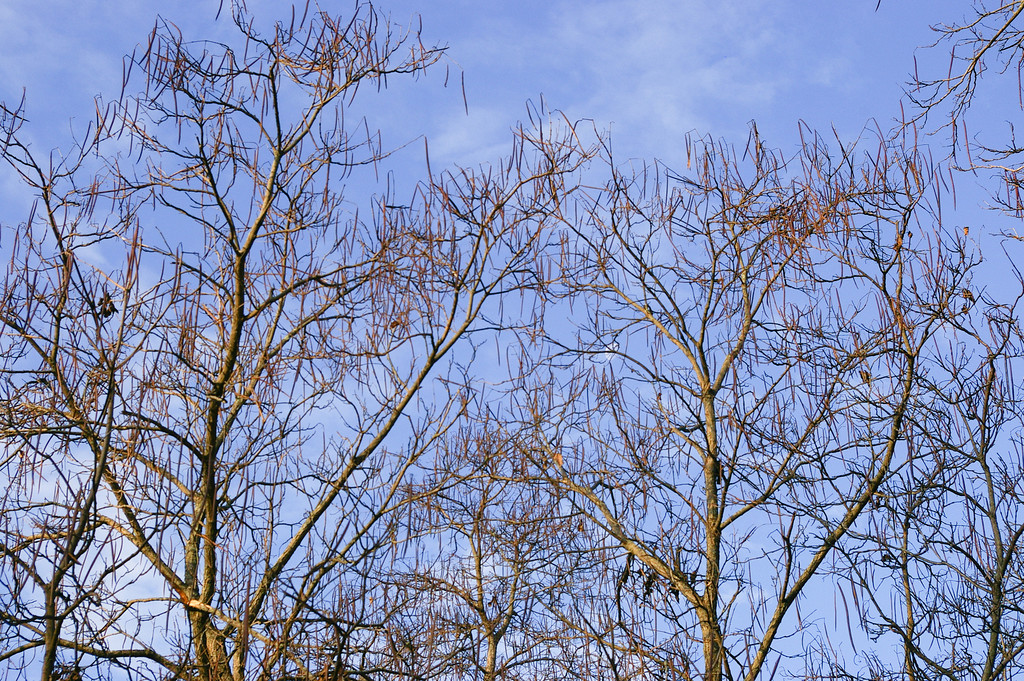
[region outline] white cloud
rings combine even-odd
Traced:
[[[797,58],[800,46],[787,38],[777,4],[759,0],[723,3],[706,0],[683,3],[655,0],[643,3],[566,1],[546,8],[530,7],[523,10],[532,20],[510,21],[508,16],[493,12],[480,20],[468,15],[465,33],[452,38],[452,57],[484,72],[467,72],[471,119],[482,112],[492,122],[495,110],[505,112],[506,126],[489,123],[488,129],[503,130],[513,123],[523,101],[543,93],[550,106],[561,109],[574,118],[593,118],[600,129],[614,126],[617,148],[628,140],[627,155],[663,155],[673,146],[680,149],[684,135],[692,130],[745,137],[747,121],[771,111],[782,94],[803,82],[821,81],[819,65]],[[833,72],[842,72],[844,57],[833,53],[830,61]]]

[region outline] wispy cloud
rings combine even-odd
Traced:
[[[830,83],[845,70],[849,58],[834,50],[826,68],[799,55],[802,45],[784,32],[785,19],[775,3],[759,0],[721,3],[710,0],[682,3],[658,0],[641,3],[567,1],[545,6],[531,3],[522,13],[531,19],[515,21],[496,12],[474,19],[470,13],[465,33],[452,39],[452,58],[472,64],[477,71],[467,73],[471,118],[482,112],[474,108],[474,99],[486,102],[484,116],[493,121],[495,106],[510,117],[521,110],[521,101],[544,94],[549,104],[574,117],[594,119],[599,128],[611,128],[618,139],[629,140],[628,154],[664,154],[670,146],[680,147],[684,135],[692,129],[727,135],[743,134],[748,121],[775,106],[781,97],[804,82]],[[492,146],[496,131],[507,126],[473,126],[481,146]]]

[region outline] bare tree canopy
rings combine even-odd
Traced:
[[[388,667],[395,654],[378,634],[407,597],[378,584],[377,570],[395,560],[395,533],[412,467],[464,415],[472,396],[465,371],[451,349],[481,328],[514,326],[491,301],[534,286],[549,232],[543,219],[565,172],[578,162],[579,149],[521,133],[509,164],[486,174],[450,173],[423,183],[414,207],[399,208],[385,195],[368,221],[348,211],[343,194],[345,179],[381,157],[377,140],[345,125],[342,112],[357,90],[430,67],[441,54],[383,21],[366,5],[351,17],[311,13],[262,36],[238,16],[243,48],[187,42],[170,26],[157,26],[148,50],[128,64],[145,75],[144,94],[103,112],[87,142],[56,164],[39,161],[19,136],[23,113],[4,109],[4,158],[38,196],[34,214],[21,226],[3,293],[4,578],[10,588],[3,598],[4,662],[14,668],[24,659],[41,660],[43,678],[58,678],[63,668],[120,667],[158,678],[324,677]],[[124,154],[91,159],[111,141],[131,144]],[[104,269],[94,256],[100,248],[117,266]]]
[[[126,95],[98,112],[77,146],[50,154],[32,148],[25,102],[0,107],[0,156],[34,206],[20,224],[0,226],[8,255],[0,300],[0,664],[11,678],[362,681],[417,679],[741,680],[792,678],[1008,679],[1020,673],[1024,654],[1021,539],[1024,534],[1024,419],[1015,372],[1024,344],[1017,315],[1024,279],[1010,261],[998,292],[979,284],[983,255],[967,229],[945,225],[941,208],[951,167],[915,145],[912,124],[848,141],[803,127],[796,151],[771,149],[754,126],[741,146],[693,135],[686,142],[686,168],[618,161],[606,134],[538,105],[514,132],[507,156],[487,167],[430,169],[407,199],[377,177],[389,151],[356,107],[391,81],[446,67],[444,51],[363,3],[338,17],[309,6],[265,31],[238,7],[232,43],[196,42],[164,22],[126,63]],[[954,124],[972,106],[986,63],[1020,64],[1021,3],[1008,3],[941,32],[971,53],[960,74],[916,83],[917,125],[951,102]],[[1016,167],[997,164],[1021,155],[1012,139],[968,167],[996,169],[1005,211],[1020,213]]]

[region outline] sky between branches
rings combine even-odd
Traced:
[[[527,103],[543,99],[548,109],[563,112],[569,120],[591,119],[597,131],[610,131],[617,160],[659,160],[676,170],[685,164],[683,137],[690,133],[743,146],[753,120],[766,144],[792,155],[800,145],[800,121],[831,138],[833,127],[845,142],[876,126],[887,132],[913,110],[903,95],[915,67],[928,76],[944,75],[949,63],[948,47],[923,48],[936,39],[930,25],[960,20],[970,8],[963,1],[941,0],[851,0],[823,2],[804,0],[643,0],[522,0],[510,2],[383,0],[375,5],[396,24],[417,26],[421,18],[425,42],[448,47],[446,59],[423,79],[394,78],[385,94],[362,93],[354,111],[367,116],[370,129],[382,129],[384,148],[403,148],[384,167],[395,175],[400,199],[426,174],[422,137],[428,138],[432,169],[496,162],[511,149],[510,129],[527,116]],[[111,102],[121,94],[124,55],[142,49],[158,17],[175,24],[189,40],[233,40],[237,32],[230,20],[229,0],[191,0],[169,3],[159,0],[6,0],[0,4],[0,99],[15,104],[25,92],[28,132],[38,156],[69,144],[72,129],[80,134],[93,117],[95,96]],[[976,208],[986,200],[983,177],[960,176],[955,183],[961,206],[952,220],[946,198],[942,199],[947,230],[971,223],[977,235],[1005,230],[1006,217]],[[24,222],[31,199],[10,173],[0,174],[0,219],[8,225]],[[289,19],[284,4],[270,0],[246,0],[258,26]],[[1017,100],[1007,109],[986,105],[973,111],[1003,140]],[[947,136],[921,137],[937,160],[947,155]],[[320,8],[330,13],[352,12],[356,0],[321,1]]]
[[[758,0],[648,0],[641,2],[574,0],[498,2],[385,0],[376,5],[405,26],[421,14],[426,41],[449,45],[450,74],[436,68],[428,83],[393,82],[394,92],[380,99],[373,124],[383,129],[393,145],[425,133],[431,141],[431,152],[441,163],[478,163],[507,151],[508,129],[525,115],[525,102],[544,96],[549,107],[564,111],[571,119],[590,118],[603,130],[610,127],[621,156],[678,160],[683,136],[690,131],[743,142],[749,121],[755,120],[769,144],[786,148],[796,144],[798,119],[825,130],[834,124],[844,136],[853,136],[873,117],[886,129],[898,114],[902,87],[914,67],[915,48],[932,40],[929,24],[958,19],[967,7],[951,0],[884,2],[877,8],[872,0],[829,2]],[[186,38],[215,40],[232,32],[225,7],[218,21],[219,0],[195,1],[7,0],[0,5],[0,96],[11,102],[26,88],[29,115],[41,144],[73,118],[81,125],[93,112],[93,96],[116,99],[122,82],[122,56],[145,40],[159,14],[180,27]],[[283,18],[282,2],[251,0],[246,5],[261,22]],[[944,54],[917,50],[919,63],[942,67]],[[321,1],[322,9],[342,13],[355,3]],[[460,67],[464,73],[469,115],[463,108]]]

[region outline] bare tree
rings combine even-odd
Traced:
[[[1001,116],[997,124],[1008,126],[1002,130],[992,130],[992,123],[971,115],[977,99],[985,104],[982,110],[991,109],[1003,113],[1005,107],[1020,108],[1022,102],[1021,71],[1024,61],[1021,39],[1024,34],[1024,6],[1015,1],[977,0],[965,8],[965,15],[931,26],[937,37],[928,52],[948,53],[948,63],[943,57],[941,64],[948,64],[948,70],[914,70],[907,93],[912,105],[906,125],[930,134],[941,131],[948,134],[953,166],[961,170],[986,171],[998,179],[988,187],[996,206],[1020,218],[1024,209],[1021,192],[1023,165],[1021,158],[1024,148],[1016,138],[1014,124]]]
[[[897,661],[875,654],[870,666],[877,676],[917,679],[1005,679],[1020,673],[1024,641],[1024,612],[1016,595],[1022,587],[1024,508],[1022,502],[1021,415],[1012,368],[1020,359],[1020,331],[1013,305],[977,310],[979,331],[964,327],[950,339],[948,355],[936,357],[930,368],[931,408],[922,412],[906,441],[907,456],[887,494],[879,498],[870,523],[847,562],[850,587],[870,636],[904,651]]]
[[[589,572],[580,562],[588,556],[568,550],[564,542],[577,519],[570,506],[564,506],[558,489],[534,479],[528,457],[519,450],[516,436],[501,426],[499,417],[479,422],[468,417],[460,429],[451,431],[434,461],[435,469],[422,480],[417,504],[410,509],[410,532],[420,538],[404,581],[420,597],[422,602],[406,616],[419,624],[415,641],[422,666],[419,676],[432,677],[431,670],[443,670],[453,678],[508,679],[592,679],[594,669],[585,656],[580,639],[551,611],[554,603],[571,602],[580,596]]]
[[[241,33],[237,45],[187,42],[171,24],[157,25],[146,50],[125,63],[145,79],[145,92],[102,112],[86,142],[59,162],[40,160],[23,139],[23,108],[3,108],[3,158],[36,196],[36,208],[23,225],[3,229],[15,243],[2,292],[3,502],[0,614],[0,663],[51,679],[110,675],[118,668],[149,678],[355,678],[406,673],[395,664],[391,618],[409,602],[387,587],[409,472],[444,436],[469,404],[465,362],[451,352],[467,335],[506,325],[498,302],[536,285],[548,232],[544,220],[582,153],[569,129],[558,139],[521,129],[509,160],[494,170],[451,172],[429,178],[404,208],[388,193],[373,199],[361,220],[345,201],[344,186],[384,157],[378,138],[343,117],[357,91],[437,64],[442,52],[386,23],[370,4],[337,18],[308,8],[263,35],[241,11],[234,16]]]
[[[820,612],[808,603],[815,582],[828,589],[826,574],[836,553],[886,487],[905,456],[904,442],[927,387],[925,360],[936,352],[936,335],[947,325],[969,267],[945,251],[948,240],[928,202],[932,169],[926,157],[883,141],[867,152],[845,147],[831,153],[819,137],[809,136],[800,154],[787,160],[764,146],[755,129],[741,157],[729,147],[698,140],[689,143],[689,173],[677,175],[656,165],[630,174],[617,168],[609,150],[604,158],[611,178],[587,198],[582,220],[568,221],[562,285],[548,290],[574,306],[570,321],[547,324],[548,353],[534,373],[533,399],[519,414],[542,476],[565,493],[593,529],[618,547],[592,546],[605,560],[603,599],[590,600],[587,611],[562,610],[564,619],[606,652],[614,678],[754,679],[773,672],[787,658],[797,658],[828,633]]]
[[[841,570],[850,578],[845,592],[860,615],[865,632],[878,647],[901,650],[896,658],[871,650],[866,670],[844,669],[841,673],[850,677],[930,679],[997,679],[1014,677],[1024,642],[1019,600],[1022,533],[1019,388],[1017,376],[1020,353],[1019,300],[1024,287],[1014,261],[1014,241],[1004,244],[1002,253],[992,253],[987,236],[965,226],[945,254],[961,277],[945,285],[943,349],[928,359],[926,388],[904,443],[905,459],[894,473],[890,488],[876,499],[868,521],[846,548]],[[1000,95],[1019,87],[1021,3],[975,2],[963,18],[934,26],[938,39],[931,49],[949,48],[948,73],[915,72],[911,85],[912,123],[928,133],[947,132],[952,146],[954,168],[993,175],[990,193],[999,209],[1020,217],[1020,148],[1011,125],[1005,138],[970,114],[977,103],[1000,102]],[[995,285],[986,287],[978,272],[983,259],[988,272],[1002,272]],[[1003,228],[1000,235],[1018,241],[1020,230]]]
[[[4,336],[3,427],[3,576],[6,588],[3,599],[4,659],[41,647],[44,678],[53,678],[56,669],[75,670],[78,656],[59,662],[58,652],[65,637],[103,637],[106,631],[93,618],[107,592],[103,585],[119,573],[123,584],[138,551],[110,551],[101,562],[94,546],[102,531],[96,513],[107,502],[104,474],[119,454],[118,441],[133,438],[130,425],[123,431],[117,377],[122,366],[138,360],[142,350],[128,327],[136,314],[121,308],[120,290],[133,291],[138,284],[139,268],[131,208],[111,214],[103,227],[88,224],[82,204],[97,199],[95,186],[77,187],[76,176],[95,147],[95,140],[82,146],[78,152],[44,169],[13,136],[21,122],[19,112],[5,110],[5,157],[39,193],[38,202],[19,240],[6,275],[2,305]],[[107,245],[120,237],[128,238],[130,254],[115,283],[92,269],[78,254],[86,248]]]
[[[263,32],[240,10],[236,43],[188,43],[171,24],[158,24],[146,48],[125,63],[145,90],[104,109],[75,149],[44,158],[27,143],[24,102],[0,108],[0,154],[36,202],[23,225],[2,227],[11,252],[0,297],[0,664],[26,677],[196,679],[657,679],[752,680],[777,674],[999,679],[1013,675],[1024,647],[1021,607],[1021,420],[1014,369],[1021,350],[1018,275],[1009,302],[978,288],[980,252],[940,221],[935,164],[903,138],[828,143],[808,130],[796,155],[770,150],[754,128],[744,149],[692,138],[685,173],[654,164],[629,170],[570,122],[533,109],[530,124],[515,130],[510,157],[494,167],[433,172],[403,199],[369,179],[388,160],[380,136],[350,114],[361,89],[436,67],[443,53],[389,24],[367,3],[345,18],[307,9]],[[921,84],[920,103],[966,111],[992,49],[1013,48],[1020,7],[978,8],[979,22],[946,30],[976,50],[961,75]],[[858,670],[832,644],[839,632],[896,644],[899,660],[873,650]],[[822,592],[853,602],[838,631]],[[985,164],[1020,155],[1013,143],[987,152]],[[495,359],[486,369],[487,389],[472,361]]]

